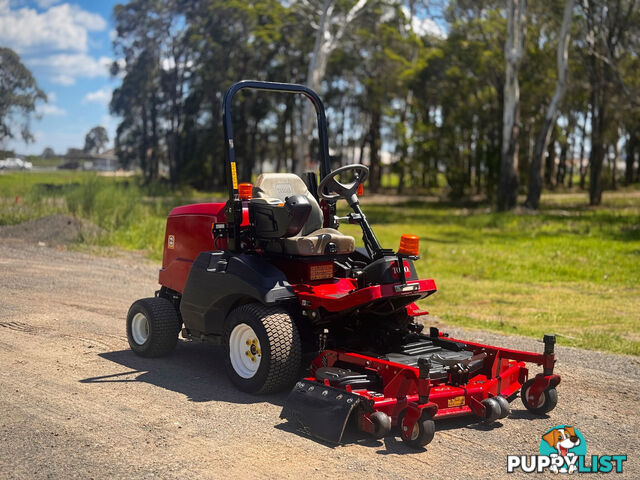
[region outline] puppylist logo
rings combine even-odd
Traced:
[[[543,434],[540,441],[540,455],[507,455],[507,472],[512,473],[518,470],[527,473],[541,473],[547,471],[554,473],[608,473],[612,472],[623,473],[623,464],[627,459],[627,455],[592,455],[588,458],[585,438],[579,430],[573,426],[567,425],[559,425],[550,429]]]

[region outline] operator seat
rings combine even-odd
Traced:
[[[299,233],[289,238],[281,238],[276,241],[269,242],[266,247],[268,251],[293,255],[307,256],[322,255],[330,253],[339,254],[349,254],[353,252],[355,247],[354,237],[344,235],[337,230],[329,228],[323,228],[323,213],[317,201],[309,191],[306,185],[301,178],[294,174],[288,173],[264,173],[257,177],[253,187],[253,198],[259,198],[267,200],[274,199],[284,202],[286,198],[292,195],[304,195],[311,205],[311,212],[308,219]],[[332,243],[336,248],[330,247]]]

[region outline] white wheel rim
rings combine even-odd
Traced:
[[[142,345],[148,340],[149,336],[149,323],[147,317],[142,313],[136,313],[132,320],[131,331],[133,339],[138,345]]]
[[[545,392],[543,391],[539,398],[538,403],[539,404],[531,407],[535,408],[540,408],[544,405],[545,399]],[[530,386],[525,393],[527,400],[528,402],[528,395],[530,390]]]
[[[413,428],[411,436],[411,440],[414,441],[418,438],[420,431],[419,421],[417,422],[416,422]]]
[[[246,324],[242,323],[234,327],[229,338],[229,354],[231,363],[234,370],[239,376],[245,379],[252,378],[256,373],[260,365],[262,355],[260,343],[257,336],[252,328]]]

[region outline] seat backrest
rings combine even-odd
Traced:
[[[305,236],[323,227],[324,216],[320,207],[317,201],[309,191],[303,180],[295,174],[287,173],[262,173],[256,180],[253,187],[253,198],[276,198],[284,202],[286,197],[299,194],[307,197],[312,208],[309,218],[300,232],[297,236]]]

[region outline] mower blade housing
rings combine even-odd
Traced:
[[[339,443],[341,439],[349,417],[356,407],[362,404],[364,398],[359,395],[313,381],[303,379],[297,382],[284,404],[280,417],[289,421],[305,434],[333,443]]]

